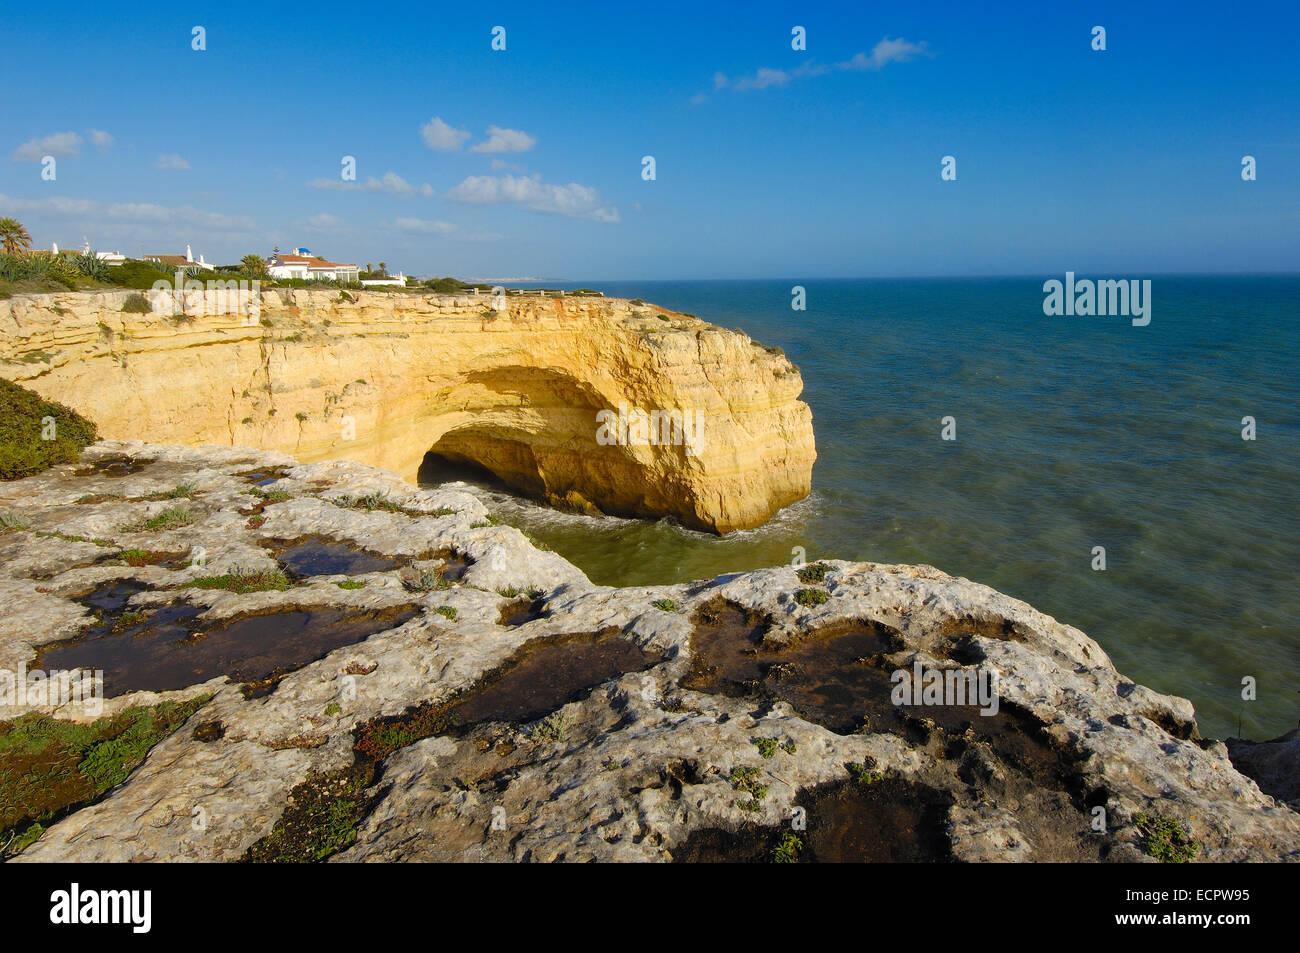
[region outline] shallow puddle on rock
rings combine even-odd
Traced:
[[[73,472],[79,477],[95,476],[110,477],[122,477],[139,472],[148,466],[149,461],[137,461],[127,457],[113,457],[99,460]]]
[[[598,685],[629,672],[644,670],[657,663],[661,656],[644,651],[614,630],[601,634],[566,635],[527,644],[510,660],[455,706],[461,725],[485,721],[527,722],[546,715]]]
[[[260,487],[267,486],[281,479],[286,475],[289,468],[285,467],[274,467],[248,471],[235,474],[235,476],[249,481]]]
[[[371,611],[296,608],[274,613],[247,616],[204,629],[195,621],[200,609],[182,603],[148,610],[145,620],[123,627],[107,621],[76,642],[51,644],[39,654],[38,665],[44,669],[103,669],[106,698],[137,690],[162,691],[180,689],[222,675],[244,682],[260,681],[293,670],[321,658],[333,650],[403,624],[419,613],[412,608]]]
[[[309,538],[295,541],[276,541],[266,544],[274,558],[278,560],[290,575],[300,578],[319,575],[353,575],[397,568],[404,560],[371,552],[351,544],[325,538]]]
[[[694,831],[685,842],[672,850],[675,862],[770,862],[787,831],[799,839],[798,862],[863,863],[907,863],[951,861],[952,857],[945,827],[951,797],[940,792],[896,778],[885,778],[870,785],[855,781],[840,782],[804,790],[795,802],[806,810],[806,829],[744,827],[736,829],[708,828]]]
[[[764,647],[765,623],[731,604],[710,603],[697,614],[692,640],[693,662],[682,687],[761,701],[785,700],[800,716],[842,735],[857,732],[887,732],[903,738],[913,747],[931,749],[955,780],[982,799],[1021,805],[1018,816],[1024,832],[1039,849],[1038,860],[1098,860],[1099,840],[1090,836],[1085,810],[1093,801],[1080,779],[1076,757],[1049,742],[1035,718],[1007,703],[999,703],[997,713],[984,715],[979,705],[894,705],[892,674],[897,667],[886,657],[905,648],[901,632],[872,621],[829,626],[785,647]]]
[[[356,728],[355,749],[363,759],[381,760],[398,748],[433,735],[454,733],[484,722],[528,722],[544,717],[602,684],[629,672],[645,670],[663,660],[661,654],[645,651],[621,636],[618,629],[612,628],[601,633],[567,634],[530,641],[500,666],[463,693],[447,701],[416,705],[400,715],[378,718]]]
[[[545,600],[541,599],[533,600],[515,600],[502,608],[499,618],[499,625],[511,627],[522,625],[542,617],[546,614],[544,610]]]
[[[473,561],[461,554],[453,552],[441,552],[435,555],[443,560],[443,564],[438,571],[440,578],[450,582],[455,582],[461,579]]]
[[[123,611],[132,596],[152,588],[147,584],[133,578],[122,578],[108,580],[98,585],[88,593],[73,599],[90,609],[105,613],[113,613]]]
[[[893,718],[889,674],[879,664],[883,656],[902,647],[900,635],[889,627],[869,621],[823,629],[790,646],[773,649],[761,646],[766,624],[735,606],[710,604],[699,611],[692,640],[693,663],[681,686],[690,690],[744,697],[752,695],[788,701],[802,716],[844,735],[858,729],[887,710]]]

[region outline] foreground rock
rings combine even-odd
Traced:
[[[1191,703],[1130,683],[1089,637],[991,589],[928,568],[828,561],[803,570],[781,567],[685,585],[618,589],[596,586],[558,555],[536,549],[517,529],[493,524],[479,500],[454,484],[419,492],[387,472],[351,463],[298,464],[285,456],[235,448],[180,448],[101,442],[79,463],[0,487],[0,509],[12,529],[0,537],[0,668],[90,657],[105,661],[105,715],[166,700],[211,698],[112,791],[54,822],[18,861],[305,859],[364,860],[1115,860],[1174,859],[1274,861],[1300,859],[1300,817],[1234,768],[1224,744],[1198,739]],[[894,706],[891,672],[923,667],[997,674],[998,713],[984,716],[971,706]],[[298,567],[293,584],[247,592],[186,586],[199,580],[273,578],[281,566]],[[178,657],[200,674],[182,689],[150,690],[173,675]],[[120,605],[94,618],[87,604],[126,591]],[[125,549],[149,553],[133,568],[117,556]],[[252,624],[263,642],[235,642]],[[86,720],[77,704],[56,715]],[[338,619],[369,621],[345,633]]]
[[[188,293],[182,313],[169,292],[150,292],[156,314],[123,311],[133,293],[107,292],[20,296],[0,302],[0,374],[65,403],[98,423],[101,436],[163,443],[243,445],[287,452],[306,462],[345,458],[391,469],[413,483],[427,452],[484,466],[520,492],[562,506],[629,516],[673,516],[687,526],[721,533],[756,526],[809,491],[815,452],[810,409],[798,399],[803,386],[799,371],[778,351],[692,317],[637,302],[596,297],[509,297],[506,309],[493,311],[490,297],[283,290],[241,294],[212,291]],[[602,431],[598,412],[615,415]],[[651,423],[633,412],[660,415]]]

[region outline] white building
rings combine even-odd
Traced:
[[[377,286],[392,286],[405,287],[407,279],[403,272],[396,276],[391,276],[381,279],[364,279],[359,282],[363,287]]]
[[[315,255],[305,248],[295,248],[292,253],[274,253],[268,261],[268,272],[271,277],[280,279],[331,280],[347,282],[359,282],[359,270],[357,265],[332,262]]]
[[[108,252],[92,252],[88,239],[83,239],[83,247],[79,254],[84,256],[94,255],[97,259],[111,266],[118,266],[124,263],[127,258],[118,251]],[[52,246],[52,254],[57,256],[59,252],[57,243]],[[74,252],[65,252],[65,254],[78,254]]]
[[[143,255],[144,260],[157,262],[169,266],[190,269],[215,270],[215,266],[206,262],[201,253],[196,259],[192,253],[191,246],[187,243],[184,255]]]

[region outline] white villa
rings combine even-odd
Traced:
[[[143,256],[143,260],[157,262],[171,267],[186,268],[195,268],[205,270],[215,270],[216,266],[205,261],[201,253],[196,259],[192,253],[191,246],[187,243],[184,255],[172,255],[164,254]]]
[[[268,261],[268,271],[272,278],[314,280],[333,280],[347,282],[359,282],[359,269],[357,265],[332,262],[315,255],[307,248],[295,248],[292,253],[274,253]]]
[[[124,263],[127,258],[118,251],[108,252],[97,252],[93,253],[96,258],[111,266],[118,266]],[[83,247],[79,254],[88,256],[92,254],[88,239],[83,241]],[[52,247],[52,254],[58,256],[60,251],[56,242]],[[65,254],[78,254],[75,252],[65,250]]]

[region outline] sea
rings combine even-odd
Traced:
[[[783,349],[802,374],[818,449],[810,496],[781,510],[763,527],[716,537],[671,522],[583,516],[549,509],[482,482],[474,486],[495,513],[577,564],[595,583],[621,586],[676,583],[789,562],[798,546],[807,557],[928,564],[1015,596],[1096,639],[1125,675],[1154,689],[1191,699],[1205,736],[1275,738],[1300,722],[1300,276],[1151,276],[1149,324],[1136,327],[1129,316],[1046,315],[1044,282],[1064,274],[1023,277],[944,279],[545,282],[545,287],[588,287],[695,315]],[[796,311],[796,285],[803,288],[805,309]]]

